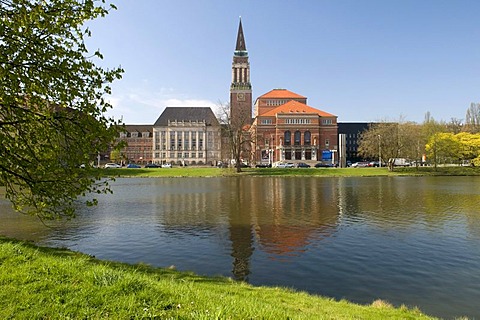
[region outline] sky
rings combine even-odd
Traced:
[[[106,114],[129,124],[153,124],[166,107],[211,107],[215,110],[228,103],[231,80],[231,68],[239,22],[241,17],[250,64],[253,100],[275,88],[283,88],[307,97],[309,106],[337,115],[339,122],[363,122],[401,119],[421,123],[428,111],[435,120],[464,119],[470,103],[480,103],[480,1],[476,0],[276,0],[210,0],[112,0],[118,9],[106,16],[89,23],[93,36],[87,40],[87,47],[93,52],[99,48],[105,58],[99,64],[107,68],[122,67],[125,71],[123,78],[112,85],[113,93],[107,97],[114,107]]]

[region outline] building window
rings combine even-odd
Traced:
[[[310,145],[311,143],[311,135],[310,131],[306,131],[304,134],[304,145]]]
[[[208,149],[212,149],[213,147],[213,132],[209,131],[207,134],[207,143]]]
[[[301,132],[297,130],[294,135],[294,145],[300,145],[301,143]]]
[[[175,132],[170,132],[170,150],[174,150],[175,148]]]
[[[325,139],[325,146],[328,147],[329,147],[329,139]]]
[[[288,146],[291,145],[291,132],[289,131],[285,131],[284,136],[284,144]]]
[[[186,132],[188,131],[184,132],[184,150],[189,150],[189,133],[191,132]]]
[[[322,119],[322,124],[325,125],[329,125],[333,124],[333,120],[331,119]]]
[[[182,132],[177,132],[177,144],[178,150],[182,150]]]
[[[197,139],[196,141],[197,132],[195,131],[190,133],[192,134],[192,138],[191,136],[192,139],[192,144],[191,148],[192,150],[196,150],[196,143]]]
[[[285,123],[288,124],[311,124],[311,119],[303,118],[287,118],[286,120],[285,118]]]
[[[273,123],[272,120],[273,119],[262,119],[261,122],[262,125],[269,125]]]

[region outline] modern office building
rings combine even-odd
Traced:
[[[362,122],[338,122],[338,135],[344,135],[345,139],[345,155],[347,161],[355,162],[364,160],[358,154],[359,139],[362,132],[368,129],[372,123]]]

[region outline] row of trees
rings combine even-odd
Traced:
[[[420,124],[400,119],[394,122],[384,121],[372,124],[369,128],[360,135],[358,152],[360,156],[370,159],[376,159],[381,158],[386,164],[390,158],[406,158],[419,164],[426,160],[433,165],[448,163],[464,163],[468,161],[473,165],[480,166],[480,104],[472,103],[468,109],[464,123],[457,119],[453,119],[449,122],[437,121],[427,112],[424,122]],[[388,164],[393,171],[393,163]]]

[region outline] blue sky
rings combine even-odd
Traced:
[[[129,124],[153,124],[166,106],[208,106],[215,108],[221,103],[228,104],[232,57],[235,46],[239,20],[241,16],[251,69],[251,78],[254,99],[274,88],[284,88],[308,97],[308,105],[337,115],[340,122],[395,120],[401,117],[411,121],[422,122],[427,111],[437,120],[463,119],[471,102],[480,103],[480,0],[325,0],[283,1],[177,0],[173,1],[147,0],[116,0],[115,5],[119,8],[106,17],[89,24],[94,36],[86,41],[90,50],[100,49],[105,57],[101,64],[107,67],[121,66],[126,70],[123,79],[113,84],[113,93],[109,98],[114,107],[108,114]]]

